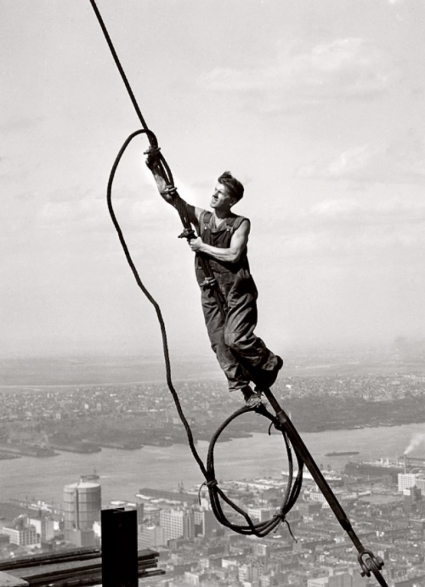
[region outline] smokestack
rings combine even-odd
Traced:
[[[407,470],[407,456],[405,452],[404,454],[404,474],[406,474]]]

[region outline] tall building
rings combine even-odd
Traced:
[[[29,517],[27,522],[31,525],[35,527],[36,531],[40,538],[41,542],[46,542],[54,538],[54,524],[53,520],[45,516],[41,516],[36,518]]]
[[[182,537],[186,539],[190,539],[194,537],[194,525],[193,512],[182,509],[166,509],[160,511],[160,526],[165,530],[165,539],[168,540],[174,539]]]
[[[425,479],[421,476],[416,479],[416,487],[421,491],[422,495],[425,495]]]
[[[221,529],[221,527],[219,523],[216,519],[214,514],[212,510],[199,508],[193,508],[194,532],[194,536],[202,536],[206,538],[210,538],[214,532]]]
[[[101,486],[97,483],[85,481],[79,482],[65,486],[63,495],[64,505],[64,527],[65,539],[71,542],[77,546],[92,546],[95,542],[93,527],[94,522],[100,522],[101,502]]]
[[[398,474],[398,492],[402,492],[407,489],[414,487],[419,476],[417,474],[407,473],[401,473],[403,474]]]

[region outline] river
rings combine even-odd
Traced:
[[[83,454],[64,452],[55,457],[42,458],[22,457],[18,459],[0,461],[0,500],[34,498],[58,505],[62,502],[63,486],[79,481],[80,475],[98,473],[102,487],[102,500],[105,505],[112,500],[133,500],[140,487],[175,489],[182,481],[186,489],[204,481],[187,445],[179,444],[168,447],[145,446],[137,450],[129,451],[106,449],[94,454]],[[414,436],[425,435],[425,423],[397,426],[331,431],[301,434],[303,439],[318,464],[341,470],[348,459],[363,460],[382,458],[393,459],[404,452]],[[243,438],[217,444],[215,452],[216,474],[218,480],[241,480],[264,476],[279,477],[281,471],[286,465],[285,451],[281,436],[275,431],[271,436],[257,433],[250,438]],[[360,451],[355,457],[326,457],[325,454],[334,451]],[[199,442],[198,449],[204,461],[208,446],[206,442]],[[413,456],[424,455],[419,444]]]

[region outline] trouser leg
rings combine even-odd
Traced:
[[[258,317],[256,300],[258,296],[254,285],[251,291],[238,291],[228,296],[228,308],[224,328],[224,340],[226,345],[249,373],[253,382],[260,385],[264,378],[268,379],[268,375],[277,368],[278,362],[277,356],[267,348],[263,340],[254,334]]]
[[[209,291],[202,291],[202,306],[206,325],[212,349],[215,353],[220,366],[224,373],[228,381],[229,391],[241,390],[247,387],[250,382],[250,378],[243,367],[230,348],[226,345],[224,336],[225,322],[214,298]]]

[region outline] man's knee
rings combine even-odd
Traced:
[[[236,333],[232,332],[224,332],[224,341],[226,345],[230,350],[236,354],[240,354],[238,353],[245,348],[244,337],[242,337]]]

